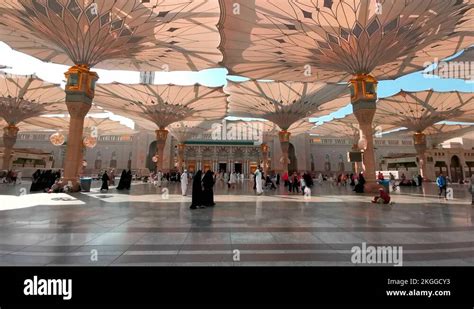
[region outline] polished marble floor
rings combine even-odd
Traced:
[[[357,195],[348,187],[339,187],[325,182],[313,188],[311,197],[286,193],[283,187],[275,191],[268,190],[261,196],[256,196],[248,180],[231,189],[220,183],[216,185],[215,200],[217,205],[212,208],[189,210],[191,196],[181,197],[179,183],[170,183],[160,187],[142,183],[134,183],[130,192],[118,192],[113,188],[107,193],[98,192],[99,183],[94,183],[92,192],[69,194],[28,193],[30,182],[19,185],[0,184],[0,265],[88,265],[92,266],[171,265],[234,266],[267,265],[316,265],[353,266],[351,248],[365,243],[376,246],[403,246],[403,266],[424,265],[474,266],[474,210],[466,185],[453,185],[453,199],[447,200],[438,198],[434,183],[425,183],[423,188],[404,188],[392,194],[394,205],[371,205],[369,195]]]

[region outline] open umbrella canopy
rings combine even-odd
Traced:
[[[183,143],[200,134],[210,129],[212,124],[210,121],[180,121],[172,124],[168,126],[170,133],[177,139],[179,143]]]
[[[277,125],[283,130],[288,130],[292,125],[305,118],[325,115],[335,111],[349,104],[348,85],[329,85],[322,83],[275,82],[248,81],[248,82],[239,83],[229,82],[227,87],[223,88],[225,92],[230,95],[228,99],[229,105],[229,114],[233,116],[261,118],[271,121]]]
[[[0,4],[0,39],[15,49],[47,62],[70,65],[84,65],[106,69],[139,70],[198,70],[216,66],[222,57],[218,47],[220,40],[217,25],[219,21],[220,11],[217,1],[199,0],[195,1],[181,0],[93,0],[2,0]]]
[[[211,88],[198,85],[188,86],[136,84],[132,85],[116,83],[111,84],[103,84],[97,85],[95,97],[94,101],[98,106],[122,116],[128,117],[137,122],[139,126],[147,127],[147,121],[142,125],[142,119],[155,124],[157,128],[164,129],[173,123],[186,120],[201,120],[199,121],[221,119],[226,116],[227,105],[226,97],[221,88]]]
[[[231,73],[245,76],[255,79],[269,78],[276,80],[339,82],[346,79],[352,74],[370,73],[379,79],[392,79],[424,68],[425,62],[432,62],[434,58],[443,59],[474,43],[472,20],[474,16],[474,3],[468,0],[379,1],[327,0],[275,1],[269,0],[241,1],[232,1],[220,0],[222,11],[221,25],[220,30],[222,38],[221,48],[224,54],[224,63]]]
[[[311,129],[309,133],[318,135],[331,137],[350,138],[354,139],[356,142],[360,136],[360,130],[359,125],[356,118],[354,114],[350,114],[342,118],[336,118],[332,120],[316,126],[312,129]],[[394,129],[397,127],[393,125],[387,124],[383,118],[378,119],[374,119],[372,125],[374,133],[375,134]]]
[[[122,124],[118,121],[111,120],[110,118],[98,118],[89,116],[85,118],[84,127],[84,132],[89,133],[93,131],[97,132],[98,136],[105,135],[127,135],[136,133],[134,130]],[[25,132],[48,131],[68,131],[70,122],[69,117],[34,117],[26,120],[18,125],[20,131]]]
[[[465,93],[456,91],[446,92],[436,92],[432,90],[427,91],[413,92],[401,91],[396,95],[382,99],[377,102],[377,111],[375,117],[377,119],[383,119],[384,123],[394,125],[400,127],[405,127],[414,132],[422,132],[429,127],[441,121],[449,120],[452,121],[463,121],[468,122],[474,120],[474,96],[470,93]]]
[[[469,80],[474,83],[474,46],[471,46],[463,51],[461,55],[448,61],[442,61],[438,62],[433,70],[424,72],[425,77],[429,77],[433,75],[437,75],[441,78],[453,78]]]
[[[474,124],[457,124],[439,123],[433,125],[426,128],[423,132],[426,136],[429,145],[436,145],[441,143],[447,140],[465,135],[467,133],[474,131]],[[388,136],[406,137],[410,137],[417,132],[408,129],[404,129],[395,132],[389,133]]]
[[[15,125],[29,118],[54,112],[64,112],[68,110],[64,103],[65,97],[64,91],[56,84],[45,82],[33,75],[27,76],[14,75],[5,73],[0,73],[0,117],[10,125]]]

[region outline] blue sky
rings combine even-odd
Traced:
[[[378,88],[378,97],[381,98],[390,96],[398,92],[402,89],[406,91],[421,91],[431,89],[438,91],[451,91],[456,90],[464,92],[474,92],[474,83],[456,79],[424,78],[421,72],[416,72],[399,78],[395,80],[385,80],[379,81]],[[7,45],[0,41],[0,65],[6,65],[12,68],[4,71],[11,73],[26,75],[31,74],[35,74],[40,78],[49,82],[58,83],[64,85],[64,73],[68,68],[67,66],[49,63],[45,63],[35,58],[13,50]],[[222,68],[204,70],[199,72],[157,72],[155,79],[155,83],[159,84],[172,83],[182,85],[191,85],[197,83],[207,86],[214,87],[222,86],[226,84],[226,79],[237,81],[241,81],[245,79],[239,77],[227,75],[227,70]],[[118,71],[96,70],[100,76],[99,83],[109,83],[114,81],[125,83],[139,83],[139,73],[130,71]],[[319,122],[328,121],[335,117],[339,118],[345,115],[352,113],[352,108],[349,101],[347,106],[328,116],[317,118],[312,118],[311,121]],[[126,123],[130,122],[121,117],[113,117]],[[451,57],[456,58],[461,52]]]

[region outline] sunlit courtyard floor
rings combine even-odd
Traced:
[[[370,204],[371,196],[354,194],[350,187],[338,187],[325,182],[314,187],[310,198],[288,193],[281,187],[275,191],[268,190],[261,196],[256,196],[249,181],[245,181],[233,189],[229,189],[222,183],[217,183],[215,191],[216,207],[196,210],[189,210],[191,198],[181,196],[179,183],[164,184],[165,188],[137,182],[133,184],[131,191],[119,192],[113,188],[107,193],[98,192],[99,183],[94,183],[91,192],[70,194],[29,193],[29,181],[19,185],[0,184],[0,265],[89,265],[93,266],[170,265],[214,265],[229,266],[252,265],[316,265],[353,266],[351,248],[366,242],[368,246],[403,246],[403,266],[418,265],[428,266],[435,265],[474,266],[474,210],[466,185],[453,185],[453,199],[447,200],[438,198],[436,187],[431,183],[425,183],[423,188],[409,187],[392,193],[393,206]]]

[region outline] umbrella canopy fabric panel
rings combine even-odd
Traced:
[[[218,48],[220,37],[217,27],[220,17],[220,9],[217,1],[157,0],[144,1],[138,0],[97,0],[93,1],[85,0],[2,0],[0,4],[0,39],[16,50],[26,53],[43,61],[69,65],[77,64],[106,69],[137,70],[199,70],[217,66],[222,59],[222,55]]]
[[[248,82],[239,83],[229,82],[227,87],[223,89],[229,96],[228,100],[229,104],[229,114],[233,116],[261,118],[272,122],[279,126],[282,130],[287,130],[295,123],[300,120],[310,117],[315,117],[329,114],[347,105],[350,102],[347,85],[330,85],[322,83],[276,82],[248,81]]]
[[[400,76],[423,69],[424,63],[450,56],[474,43],[472,23],[474,16],[474,2],[467,0],[381,1],[378,5],[373,1],[364,1],[342,0],[338,1],[316,0],[286,1],[259,0],[251,1],[238,0],[233,1],[220,0],[222,13],[220,30],[222,38],[221,46],[224,56],[223,62],[231,74],[244,76],[254,79],[268,78],[274,80],[339,82],[347,79],[353,74],[370,73],[378,79],[394,79]]]
[[[213,123],[209,121],[179,121],[168,126],[170,133],[177,139],[179,143],[183,143],[192,138],[210,129]]]
[[[342,118],[336,118],[332,120],[316,126],[309,132],[312,134],[316,134],[321,136],[354,138],[354,139],[358,140],[360,135],[360,128],[356,118],[354,114],[349,114]],[[374,119],[372,125],[374,134],[382,133],[386,131],[392,130],[397,128],[395,125],[387,124],[383,118]]]
[[[56,84],[49,83],[42,80],[33,75],[29,76],[15,75],[5,73],[0,75],[0,118],[3,118],[8,124],[15,125],[29,118],[54,112],[64,112],[68,110],[65,104],[65,92]]]
[[[460,137],[466,134],[474,131],[474,124],[470,125],[466,124],[455,124],[439,123],[426,128],[423,132],[426,136],[429,145],[437,145],[445,141],[453,138]],[[399,131],[388,134],[388,136],[405,137],[410,137],[417,132],[408,129],[404,129]]]
[[[32,117],[17,125],[21,132],[34,132],[47,131],[51,132],[56,131],[62,131],[67,132],[69,129],[69,124],[70,120],[69,117]],[[84,130],[85,132],[94,130],[95,127],[99,136],[106,135],[130,135],[137,133],[134,130],[122,124],[118,121],[115,121],[108,118],[85,117]],[[0,126],[4,123],[0,122]]]
[[[427,91],[413,92],[402,91],[393,96],[381,99],[377,103],[376,119],[384,119],[385,123],[407,128],[412,131],[418,132],[422,132],[427,128],[441,121],[449,120],[454,121],[468,122],[474,120],[474,96],[470,93],[454,91],[448,92],[436,92],[432,90]]]
[[[140,119],[144,119],[155,124],[157,128],[164,129],[173,123],[186,120],[213,120],[225,118],[227,111],[227,106],[226,97],[221,88],[212,88],[198,85],[188,86],[166,85],[153,85],[137,84],[133,85],[114,83],[112,84],[103,84],[97,85],[95,99],[95,104],[107,110],[122,116],[130,118],[135,121],[140,125]]]

